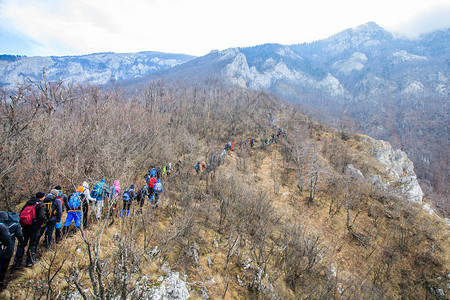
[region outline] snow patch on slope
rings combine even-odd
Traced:
[[[365,54],[359,52],[355,52],[349,59],[345,61],[343,60],[338,61],[332,65],[333,68],[337,70],[337,71],[346,75],[350,74],[353,71],[359,71],[363,69],[364,67],[364,63],[368,60]]]
[[[403,50],[393,53],[393,56],[398,60],[395,62],[401,62],[415,60],[427,60],[427,57],[411,54],[406,51],[406,50]]]
[[[345,90],[337,78],[328,73],[328,74],[323,80],[319,82],[319,87],[324,90],[328,92],[331,96],[344,96],[345,92]]]
[[[403,89],[402,93],[410,95],[419,95],[424,92],[424,87],[422,83],[418,81],[413,81],[404,89]]]

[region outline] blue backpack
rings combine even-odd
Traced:
[[[70,196],[70,197],[68,201],[68,207],[69,205],[70,209],[75,210],[79,209],[81,205],[81,202],[79,193],[75,192]]]
[[[122,196],[123,201],[127,201],[126,202],[130,201],[131,197],[130,198],[129,190],[126,190],[123,194],[123,198]]]

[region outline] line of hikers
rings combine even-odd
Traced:
[[[1,248],[0,259],[0,291],[4,286],[4,280],[14,253],[16,239],[18,244],[13,264],[10,271],[12,276],[13,271],[21,268],[26,247],[26,267],[31,267],[35,262],[35,256],[40,239],[44,235],[43,246],[49,248],[53,243],[53,232],[55,232],[55,243],[61,242],[62,236],[66,236],[72,223],[76,229],[88,227],[89,206],[93,206],[91,212],[96,221],[102,219],[102,209],[106,200],[109,205],[105,216],[114,222],[115,212],[120,195],[122,195],[123,207],[119,217],[129,216],[130,208],[134,199],[139,203],[138,213],[142,213],[142,209],[147,195],[150,203],[154,204],[156,209],[163,189],[161,178],[165,175],[170,175],[172,169],[170,163],[168,167],[158,168],[152,168],[145,176],[146,184],[136,192],[135,185],[131,184],[129,188],[122,192],[119,181],[115,180],[110,188],[103,179],[96,183],[90,192],[89,185],[85,180],[68,198],[59,185],[55,186],[47,195],[43,192],[38,192],[26,202],[18,214],[14,212],[7,213],[0,210],[0,244]],[[67,213],[65,221],[62,224],[62,214],[65,209]]]
[[[230,151],[234,151],[235,147],[233,142],[231,141],[223,146],[221,150],[220,155],[214,155],[210,157],[207,161],[201,163],[197,162],[193,167],[198,175],[202,170],[202,176],[204,172],[208,173],[210,171],[215,170],[216,167],[220,166],[224,159],[224,156]],[[276,133],[272,133],[270,137],[266,139],[261,137],[261,148],[264,148],[270,144],[277,143],[279,138],[285,135],[281,127],[277,129]],[[255,143],[253,138],[249,138],[242,142],[238,142],[239,150],[243,147],[247,148],[248,144],[252,148],[254,147]]]

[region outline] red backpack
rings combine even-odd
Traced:
[[[26,206],[22,211],[19,216],[20,220],[19,221],[22,226],[28,225],[32,225],[36,215],[36,208],[39,204],[39,202],[35,203],[36,204]]]
[[[154,185],[156,184],[157,180],[157,179],[153,177],[149,179],[149,187],[153,189]]]

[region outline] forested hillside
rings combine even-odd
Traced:
[[[163,178],[164,188],[158,209],[146,202],[141,215],[134,201],[129,217],[104,217],[98,221],[91,218],[89,228],[81,228],[48,249],[39,246],[38,261],[33,267],[16,272],[9,280],[1,296],[16,299],[168,299],[336,299],[404,299],[448,298],[449,266],[449,229],[447,221],[422,209],[422,196],[417,190],[412,164],[401,151],[394,152],[389,144],[343,130],[335,129],[314,121],[270,94],[221,86],[217,81],[208,81],[201,86],[167,85],[160,81],[153,82],[133,95],[124,94],[120,89],[108,90],[84,86],[70,87],[43,81],[32,87],[22,87],[12,93],[1,93],[0,203],[4,211],[18,211],[26,200],[40,190],[47,192],[57,183],[69,194],[85,180],[92,184],[103,178],[110,184],[117,179],[124,186],[145,184],[144,177],[151,166],[178,165],[171,174]],[[193,167],[198,161],[207,166],[197,173]],[[224,145],[232,141],[235,149],[224,152]]]

